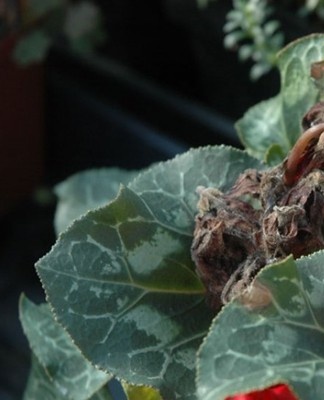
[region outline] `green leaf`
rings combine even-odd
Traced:
[[[128,400],[163,400],[158,391],[155,389],[151,387],[145,386],[137,386],[131,385],[125,382],[122,385]]]
[[[262,309],[252,311],[246,308],[237,301],[226,306],[216,318],[211,328],[210,332],[201,349],[199,357],[198,388],[198,398],[206,400],[221,400],[230,395],[241,392],[245,393],[257,388],[264,388],[280,382],[287,382],[300,399],[322,400],[323,396],[324,377],[324,251],[302,258],[295,262],[291,257],[283,261],[263,269],[256,279],[271,292],[271,303]]]
[[[41,379],[46,375],[48,379],[44,379],[44,383],[45,389],[52,393],[55,398],[65,398],[79,400],[88,399],[98,391],[112,377],[107,374],[98,370],[87,361],[72,341],[70,337],[67,333],[54,319],[47,304],[35,305],[23,295],[20,300],[20,318],[25,333],[29,341],[32,350],[39,361],[40,366],[34,362],[35,383],[30,379],[28,391],[42,390],[42,386]],[[33,398],[49,398],[45,396],[35,397]],[[50,383],[54,387],[50,388]],[[41,366],[44,370],[42,373]]]
[[[265,155],[265,162],[269,165],[274,166],[278,164],[282,161],[285,156],[285,154],[284,154],[281,146],[277,144],[272,144],[268,149],[266,154]]]
[[[241,172],[248,168],[264,169],[264,165],[244,152],[225,146],[208,146],[189,151],[168,161],[153,167],[140,174],[130,183],[129,187],[141,196],[150,207],[156,219],[164,225],[169,226],[191,236],[193,231],[194,223],[194,217],[197,212],[197,204],[198,198],[196,192],[197,186],[214,187],[224,191],[230,189]]]
[[[310,77],[310,71],[311,63],[324,60],[324,35],[320,34],[314,34],[291,43],[278,54],[278,66],[280,71],[281,83],[281,89],[280,94],[271,99],[260,103],[250,109],[236,125],[240,138],[249,153],[255,157],[264,160],[269,148],[274,145],[279,146],[282,154],[286,155],[296,141],[301,132],[301,120],[303,116],[308,110],[318,99],[318,92]]]
[[[23,400],[30,400],[41,399],[41,398],[49,400],[58,400],[62,398],[62,395],[59,391],[53,384],[42,365],[41,365],[36,356],[32,354],[32,361],[31,368],[27,383],[23,397]]]
[[[31,370],[28,379],[25,391],[23,396],[23,400],[33,400],[37,399],[56,400],[65,400],[68,398],[64,395],[58,390],[53,383],[44,367],[40,363],[35,355],[32,354],[32,359]],[[90,400],[113,400],[107,388],[105,386],[88,399]]]
[[[198,185],[215,186],[221,189],[227,189],[245,168],[261,167],[259,162],[240,151],[221,146],[192,150],[170,161],[156,165],[138,176],[127,188],[123,188],[115,200],[103,208],[89,212],[63,233],[50,253],[37,263],[37,269],[50,302],[60,323],[64,326],[88,359],[105,370],[132,384],[153,386],[159,389],[162,396],[170,399],[195,399],[195,387],[194,383],[196,351],[207,331],[212,317],[204,302],[204,289],[196,275],[190,252],[197,199],[195,190]]]
[[[84,171],[73,175],[59,184],[54,189],[59,201],[57,207],[54,220],[55,229],[57,234],[63,231],[78,217],[90,210],[104,205],[116,197],[121,183],[127,185],[138,173],[138,171],[129,171],[116,168],[104,168]]]
[[[14,50],[13,55],[14,60],[21,65],[24,66],[30,65],[32,63],[36,63],[40,62],[44,60],[51,44],[51,40],[49,36],[41,29],[37,29],[26,35],[18,42]]]

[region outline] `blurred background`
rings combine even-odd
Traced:
[[[251,105],[277,94],[279,88],[279,77],[275,67],[274,55],[283,44],[303,35],[322,29],[322,1],[285,1],[277,2],[254,0],[239,1],[201,0],[0,0],[0,236],[0,312],[2,316],[0,327],[0,400],[21,398],[29,367],[29,350],[18,320],[18,298],[22,291],[39,303],[43,298],[42,289],[34,271],[34,263],[49,250],[55,239],[52,220],[55,208],[55,198],[51,190],[54,185],[76,172],[89,168],[116,166],[129,169],[146,167],[153,162],[167,159],[192,147],[221,143],[241,147],[233,125]]]

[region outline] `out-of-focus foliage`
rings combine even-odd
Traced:
[[[21,65],[26,65],[44,60],[52,43],[57,40],[67,43],[74,51],[83,52],[89,52],[104,42],[106,35],[103,26],[103,19],[100,9],[96,4],[89,0],[83,0],[75,2],[67,0],[29,0],[24,6],[22,10],[22,24],[21,29],[23,33],[22,37],[18,42],[14,52],[13,56],[17,63]]]
[[[279,31],[280,25],[278,21],[270,18],[273,11],[267,0],[233,0],[233,8],[227,15],[227,21],[224,27],[225,35],[224,43],[225,47],[230,48],[237,47],[239,59],[243,61],[248,59],[252,59],[254,63],[251,69],[250,76],[253,80],[257,79],[271,69],[276,63],[276,55],[283,45],[284,39],[283,33]]]

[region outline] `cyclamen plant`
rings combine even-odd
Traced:
[[[324,59],[324,35],[317,34],[296,41],[279,53],[278,61],[281,77],[281,91],[277,96],[250,109],[236,125],[246,152],[224,146],[210,146],[192,150],[173,159],[138,172],[104,169],[84,172],[71,177],[56,188],[59,200],[55,221],[58,239],[52,250],[35,265],[46,294],[47,304],[35,305],[23,295],[20,302],[20,318],[32,350],[32,366],[24,399],[113,399],[106,384],[113,376],[121,382],[128,400],[180,400],[322,399],[324,382],[324,253],[322,249],[323,221],[323,105],[317,105],[321,93],[310,77],[310,67]],[[305,133],[300,137],[303,120]]]

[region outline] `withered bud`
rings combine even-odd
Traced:
[[[252,311],[261,309],[266,307],[270,305],[272,301],[272,295],[270,290],[266,286],[261,284],[257,279],[254,279],[248,287],[238,295],[238,301],[248,309]]]
[[[324,103],[318,103],[304,116],[303,123],[306,129],[286,159],[279,165],[264,171],[249,169],[239,176],[231,189],[224,193],[217,189],[200,187],[196,190],[199,194],[198,208],[199,212],[195,219],[196,223],[191,251],[197,272],[206,288],[206,295],[209,306],[217,312],[223,304],[237,297],[254,308],[268,303],[269,295],[267,291],[251,285],[259,271],[273,259],[280,260],[291,254],[296,258],[324,248]]]
[[[243,262],[247,258],[249,254],[256,252],[259,246],[258,235],[260,228],[259,222],[260,218],[259,211],[254,209],[251,205],[239,199],[226,195],[219,191],[214,189],[205,189],[199,188],[200,198],[198,203],[199,213],[196,218],[196,224],[192,246],[192,257],[197,266],[197,271],[199,275],[206,287],[210,304],[214,309],[218,309],[222,305],[221,296],[222,292],[225,285],[239,264]]]

